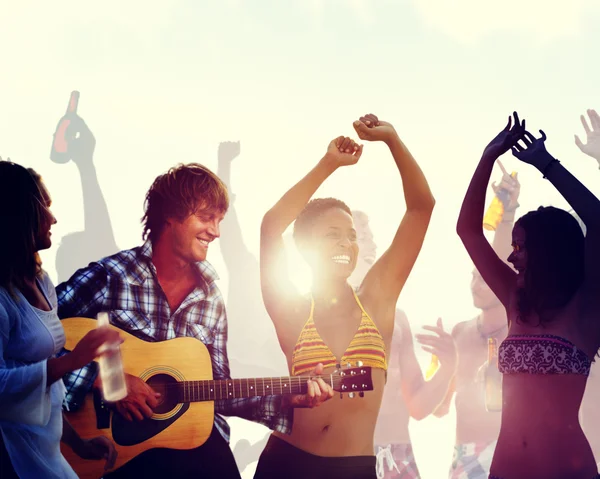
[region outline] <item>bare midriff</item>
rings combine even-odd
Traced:
[[[362,398],[357,393],[353,399],[345,393],[341,399],[339,392],[334,392],[334,397],[316,408],[295,408],[294,413],[293,429],[290,435],[274,432],[275,436],[302,450],[315,455],[330,457],[353,456],[374,456],[374,445],[373,441],[374,433],[385,384],[385,371],[381,369],[372,369],[373,390],[365,392]],[[330,374],[335,370],[329,369],[323,373]]]
[[[578,413],[586,383],[586,376],[571,374],[554,374],[538,375],[522,374],[505,374],[503,381],[503,399],[502,424],[491,470],[492,475],[509,478],[519,478],[524,473],[522,465],[527,463],[527,474],[530,479],[544,478],[549,479],[568,477],[574,479],[587,479],[597,475],[597,468],[592,451],[579,423]]]

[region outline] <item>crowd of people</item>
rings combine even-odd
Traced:
[[[457,233],[474,264],[471,289],[478,315],[446,330],[442,318],[416,335],[398,300],[421,250],[436,202],[423,172],[392,124],[368,113],[351,123],[361,143],[345,135],[333,138],[316,164],[264,214],[260,230],[260,257],[257,261],[245,245],[231,184],[231,166],[240,153],[240,142],[220,144],[217,174],[199,163],[177,164],[155,179],[145,196],[141,246],[118,252],[93,165],[94,138],[84,121],[72,125],[69,156],[81,173],[86,209],[86,233],[97,240],[97,249],[73,241],[63,243],[56,259],[60,285],[53,286],[38,253],[52,247],[51,229],[57,220],[51,212],[51,196],[38,172],[10,160],[0,161],[0,216],[5,230],[0,242],[0,478],[79,477],[61,451],[61,441],[84,461],[104,461],[106,478],[147,477],[237,477],[250,462],[258,461],[254,478],[420,478],[409,434],[409,418],[443,417],[454,403],[457,420],[455,449],[449,479],[599,479],[600,441],[596,422],[600,387],[593,365],[600,346],[600,242],[600,201],[545,148],[546,133],[532,134],[515,111],[501,131],[485,146],[457,215]],[[106,352],[105,344],[124,341],[118,330],[152,343],[183,337],[195,338],[208,348],[213,379],[227,381],[234,377],[302,377],[306,388],[299,392],[215,400],[213,429],[206,441],[190,449],[170,448],[149,449],[115,469],[119,447],[99,430],[95,437],[82,437],[69,422],[69,413],[79,410],[88,394],[101,390],[97,362]],[[336,198],[313,198],[320,186],[339,169],[355,166],[372,141],[385,144],[398,171],[405,204],[396,206],[402,216],[392,241],[379,256],[367,214]],[[508,152],[549,181],[572,208],[571,212],[547,205],[518,216],[521,182],[498,162]],[[164,394],[136,375],[126,374],[127,397],[108,406],[114,414],[133,424],[151,420]],[[341,398],[331,377],[355,365],[369,370],[373,387],[358,400]],[[293,226],[293,240],[313,275],[309,294],[298,292],[288,268],[284,232]],[[105,310],[114,328],[94,328],[68,352],[62,318],[95,317]],[[262,424],[272,431],[257,443],[230,447],[230,415]],[[496,162],[504,173],[492,189],[504,209],[490,244],[483,231],[487,189]],[[587,141],[574,137],[579,150],[600,162],[600,115],[590,109],[581,119]],[[211,243],[219,237],[229,279],[227,305],[216,283],[217,273],[207,259]],[[487,371],[501,373],[501,403],[493,409],[486,401]],[[414,339],[436,362],[435,372],[425,377],[417,360]],[[92,233],[91,208],[98,209],[104,237]]]

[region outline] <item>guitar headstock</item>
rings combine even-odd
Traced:
[[[361,366],[359,362],[357,367],[350,367],[338,370],[337,370],[332,374],[333,382],[333,389],[341,394],[344,393],[349,393],[350,397],[354,397],[354,393],[358,392],[362,398],[364,391],[373,391],[373,384],[371,374],[371,367],[367,367]]]

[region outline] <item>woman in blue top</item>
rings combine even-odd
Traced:
[[[112,466],[116,457],[114,445],[104,437],[82,440],[63,417],[62,406],[65,390],[62,379],[64,374],[78,369],[95,359],[98,348],[108,341],[121,341],[117,332],[103,328],[88,333],[68,355],[55,357],[65,344],[65,333],[57,315],[57,302],[54,288],[48,276],[41,268],[38,251],[51,247],[51,226],[57,222],[49,209],[51,200],[38,174],[8,161],[0,161],[0,222],[2,230],[0,241],[0,478],[73,478],[77,477],[60,452],[60,440],[65,441],[81,458],[96,459],[107,458],[107,467]]]

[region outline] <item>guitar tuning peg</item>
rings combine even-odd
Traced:
[[[364,396],[364,392],[362,391],[359,392],[359,397],[363,398]]]
[[[357,361],[356,363],[356,367],[360,367],[359,368],[363,366],[363,362],[361,361]]]
[[[355,394],[352,392],[351,391],[348,395],[351,399],[355,397]]]

